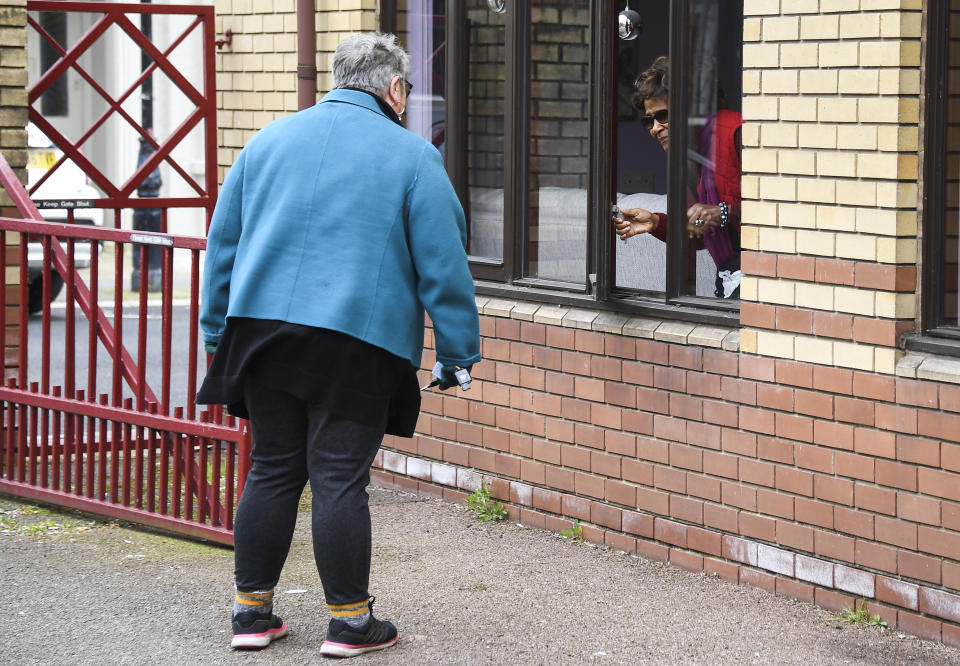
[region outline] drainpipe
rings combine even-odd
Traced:
[[[297,57],[298,61],[297,74],[298,110],[303,110],[316,104],[317,87],[315,9],[314,0],[297,0],[296,4],[297,14]]]

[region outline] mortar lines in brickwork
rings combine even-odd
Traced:
[[[560,531],[574,518],[584,521],[585,534],[608,545],[729,577],[729,566],[739,567],[735,580],[801,596],[825,606],[856,593],[883,604],[891,589],[939,585],[955,590],[960,566],[931,557],[915,551],[948,554],[960,516],[948,486],[942,469],[918,469],[942,464],[960,472],[960,448],[946,440],[960,417],[932,410],[960,411],[960,388],[917,380],[918,363],[912,364],[909,378],[735,353],[691,343],[697,327],[690,324],[664,327],[656,320],[479,296],[486,362],[477,367],[482,391],[465,397],[424,396],[426,418],[416,441],[399,441],[383,462],[399,482],[455,500],[487,478],[526,522]],[[732,534],[763,548],[762,566],[717,561]],[[930,630],[929,617],[903,615],[915,634]],[[905,520],[923,522],[906,541],[897,527]],[[405,461],[425,455],[435,460],[408,470]],[[920,608],[908,602],[899,613]],[[628,337],[625,328],[643,333]],[[728,331],[711,338],[722,342]],[[955,629],[944,624],[944,637]]]
[[[443,490],[456,489],[460,498],[486,484],[494,487],[494,496],[511,503],[511,519],[517,519],[528,526],[558,530],[568,527],[573,518],[593,525],[581,524],[586,538],[614,548],[669,562],[682,568],[716,574],[732,582],[764,587],[764,580],[775,584],[774,592],[789,581],[807,584],[793,589],[794,595],[812,602],[820,590],[846,593],[838,598],[841,605],[821,604],[839,611],[842,605],[852,608],[855,600],[864,599],[881,604],[880,615],[890,619],[889,611],[919,611],[940,621],[960,623],[960,595],[861,568],[854,567],[750,539],[631,510],[630,520],[610,527],[597,522],[589,500],[562,495],[565,513],[552,515],[535,506],[534,495],[538,492],[555,493],[549,489],[529,485],[385,449],[378,456],[373,466],[383,471],[375,474],[377,481],[390,486],[396,482],[394,475],[420,481],[412,488],[401,483],[400,487],[439,495],[451,499]],[[717,557],[722,557],[741,566],[734,577]],[[710,538],[721,547],[698,550],[697,544],[710,543]],[[696,530],[698,537],[696,545],[690,537],[690,530]],[[944,624],[945,632],[953,631],[950,625]]]

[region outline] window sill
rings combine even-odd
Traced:
[[[949,357],[960,357],[960,334],[955,327],[945,329],[935,329],[924,334],[911,334],[903,336],[903,346],[908,352],[915,352],[939,355]]]
[[[477,295],[476,301],[479,314],[611,334],[649,339],[676,344],[701,346],[735,352],[739,351],[739,329],[671,320],[663,320],[646,317],[636,317],[612,312],[583,308]]]
[[[901,377],[938,381],[956,384],[960,384],[960,358],[956,358],[912,351],[908,351],[904,357],[896,365],[896,376]]]
[[[660,321],[675,321],[739,331],[739,304],[716,303],[716,299],[707,299],[688,297],[671,304],[635,298],[631,296],[613,295],[606,301],[598,301],[590,294],[544,288],[520,287],[516,285],[475,280],[477,297],[511,300],[568,308],[575,308],[614,313],[625,317],[650,318]]]

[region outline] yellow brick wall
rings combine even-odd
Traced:
[[[247,140],[270,121],[297,110],[297,30],[296,0],[215,0],[217,38],[222,38],[228,28],[233,32],[232,43],[220,49],[217,54],[218,160],[220,182]],[[374,30],[377,26],[377,0],[315,0],[316,14],[315,25],[317,36],[318,97],[331,89],[330,62],[336,47],[343,38],[357,32]]]
[[[744,47],[743,251],[744,260],[742,352],[893,374],[898,354],[894,332],[906,330],[917,315],[914,288],[917,235],[921,0],[745,0]]]
[[[897,359],[897,337],[916,319],[914,290],[917,236],[921,0],[744,0],[744,125],[743,230],[744,269],[741,349],[745,352],[892,373]],[[217,54],[220,180],[246,141],[269,121],[296,110],[296,0],[217,0],[217,36],[231,28],[234,42]],[[330,90],[330,58],[340,40],[349,34],[377,28],[377,0],[316,0],[318,94]],[[841,330],[842,316],[851,321],[847,331]]]
[[[27,97],[26,8],[26,0],[4,0],[0,5],[0,32],[3,36],[0,46],[0,147],[5,158],[20,178],[26,184],[27,142],[26,125],[28,120]],[[3,191],[0,206],[12,206],[12,201]]]
[[[0,4],[0,29],[4,37],[0,45],[0,150],[22,183],[26,183],[27,143],[26,126],[28,117],[27,104],[26,0],[6,0]],[[6,235],[7,253],[5,258],[6,312],[8,325],[6,339],[9,343],[4,350],[4,378],[14,375],[17,370],[18,337],[17,332],[19,289],[19,234],[9,231]],[[11,217],[20,217],[6,191],[0,188],[0,214]]]

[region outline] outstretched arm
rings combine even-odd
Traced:
[[[616,232],[622,241],[630,237],[636,235],[655,231],[659,225],[660,221],[658,214],[639,208],[621,210],[622,217],[612,217]]]

